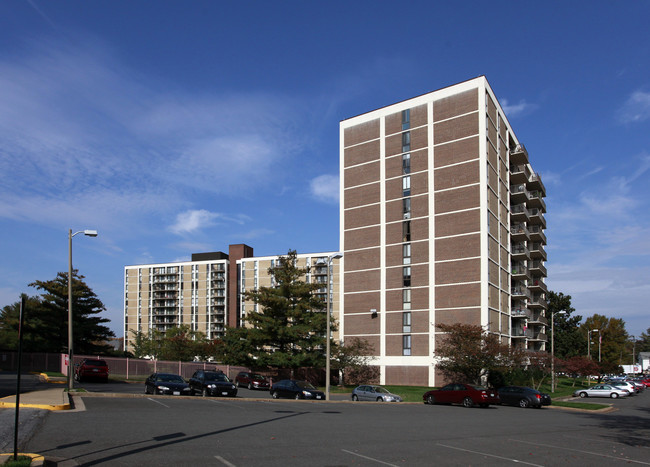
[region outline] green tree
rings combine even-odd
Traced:
[[[26,296],[26,300],[23,321],[23,350],[27,352],[43,352],[47,350],[48,344],[39,332],[42,328],[42,324],[37,311],[41,305],[40,298],[36,296],[32,297]],[[18,301],[12,304],[4,306],[0,314],[0,347],[4,350],[17,350],[19,337],[18,333],[21,301]]]
[[[222,338],[214,341],[214,351],[213,356],[219,361],[227,365],[235,365],[255,368],[259,365],[253,357],[253,348],[249,339],[249,328],[241,328],[227,327]]]
[[[650,352],[650,327],[645,331],[647,332],[642,333],[640,337],[636,342],[636,348],[635,350],[638,356],[638,352]]]
[[[89,286],[84,281],[85,277],[79,274],[77,270],[73,270],[72,281],[73,319],[73,349],[76,354],[101,354],[109,352],[112,348],[104,343],[116,335],[104,324],[111,321],[99,315],[107,310],[104,305]],[[67,352],[68,320],[68,273],[59,272],[54,279],[47,281],[36,281],[28,285],[41,291],[41,305],[38,310],[43,327],[39,332],[48,343],[50,352]]]
[[[500,343],[499,339],[496,335],[485,332],[481,326],[457,323],[453,324],[438,324],[437,328],[446,334],[436,348],[436,356],[441,359],[437,365],[437,367],[447,379],[472,384],[480,383],[481,377],[492,371],[499,371],[505,367],[509,367],[514,364],[510,359],[515,356],[506,345]]]
[[[195,358],[204,359],[212,354],[213,352],[204,334],[197,331],[192,331],[188,325],[181,325],[181,326],[169,328],[164,333],[157,330],[153,330],[148,334],[142,331],[132,331],[134,339],[133,341],[134,355],[138,358],[149,357],[161,360],[168,360],[193,361]]]
[[[590,347],[592,359],[598,361],[599,349],[600,345],[600,361],[618,365],[623,364],[626,344],[628,340],[628,335],[625,329],[625,325],[624,320],[617,318],[609,318],[603,315],[596,314],[586,319],[584,324],[580,327],[585,338],[588,334],[589,330],[600,330],[597,332],[591,332],[591,340]]]
[[[324,311],[325,303],[312,292],[320,288],[322,284],[307,283],[300,279],[307,273],[306,269],[297,267],[297,251],[290,250],[286,256],[281,256],[275,268],[269,268],[269,273],[274,279],[275,287],[261,287],[257,290],[246,293],[246,298],[252,300],[259,305],[260,311],[252,311],[246,315],[245,320],[248,327],[246,335],[249,342],[251,355],[259,367],[286,368],[294,369],[302,367],[324,367],[324,352],[327,317]],[[336,327],[332,323],[332,331]]]
[[[585,354],[586,350],[586,336],[580,327],[582,316],[573,314],[576,310],[571,304],[571,296],[549,290],[548,295],[548,308],[546,313],[550,324],[551,315],[554,315],[554,353],[557,358],[564,359]],[[550,352],[550,343],[547,347]],[[566,313],[557,313],[563,311]]]

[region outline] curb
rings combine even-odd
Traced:
[[[43,373],[37,373],[40,379],[48,383],[53,384],[66,384],[66,381],[55,380],[51,380],[49,376],[47,374]]]
[[[44,465],[44,456],[39,454],[27,453],[17,453],[18,456],[24,456],[29,457],[32,459],[31,463],[31,467],[39,467]],[[13,457],[13,453],[0,453],[0,465],[10,459],[2,459],[5,457],[10,458],[8,457]]]

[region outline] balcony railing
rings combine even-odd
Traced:
[[[525,309],[516,309],[511,311],[511,316],[515,318],[528,318],[530,315],[530,311]]]

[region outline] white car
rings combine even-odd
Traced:
[[[625,397],[630,395],[630,392],[626,389],[619,388],[615,386],[607,384],[597,384],[591,388],[585,389],[580,389],[574,392],[574,397],[578,396],[582,398],[591,397],[607,397],[612,398]]]
[[[632,395],[636,394],[637,393],[641,391],[632,383],[628,381],[618,381],[620,382],[612,383],[612,385],[621,389],[624,389],[628,391]]]

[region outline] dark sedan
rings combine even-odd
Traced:
[[[180,375],[163,373],[154,373],[145,380],[145,394],[181,395],[189,395],[191,394],[189,385]]]
[[[198,393],[205,397],[208,396],[223,396],[236,397],[237,393],[237,388],[235,384],[229,380],[227,376],[223,372],[217,371],[197,370],[189,380],[189,384],[192,394]]]
[[[546,405],[551,405],[551,398],[549,395],[529,387],[513,386],[506,386],[499,388],[498,392],[502,404],[506,405],[515,405],[524,408],[531,407],[540,408]]]
[[[286,380],[281,380],[280,382],[274,383],[270,391],[271,396],[275,399],[282,398],[305,399],[325,400],[325,394],[321,391],[318,390],[308,382],[304,381]]]
[[[239,373],[235,378],[235,384],[239,387],[246,386],[249,390],[258,389],[267,390],[270,388],[270,384],[268,380],[263,376],[259,374],[244,371]]]
[[[423,396],[424,403],[433,405],[438,403],[447,404],[461,404],[466,407],[473,407],[477,405],[481,407],[487,407],[491,404],[500,404],[499,394],[494,390],[490,390],[482,386],[457,383],[453,383],[447,385],[440,389],[426,392]]]

